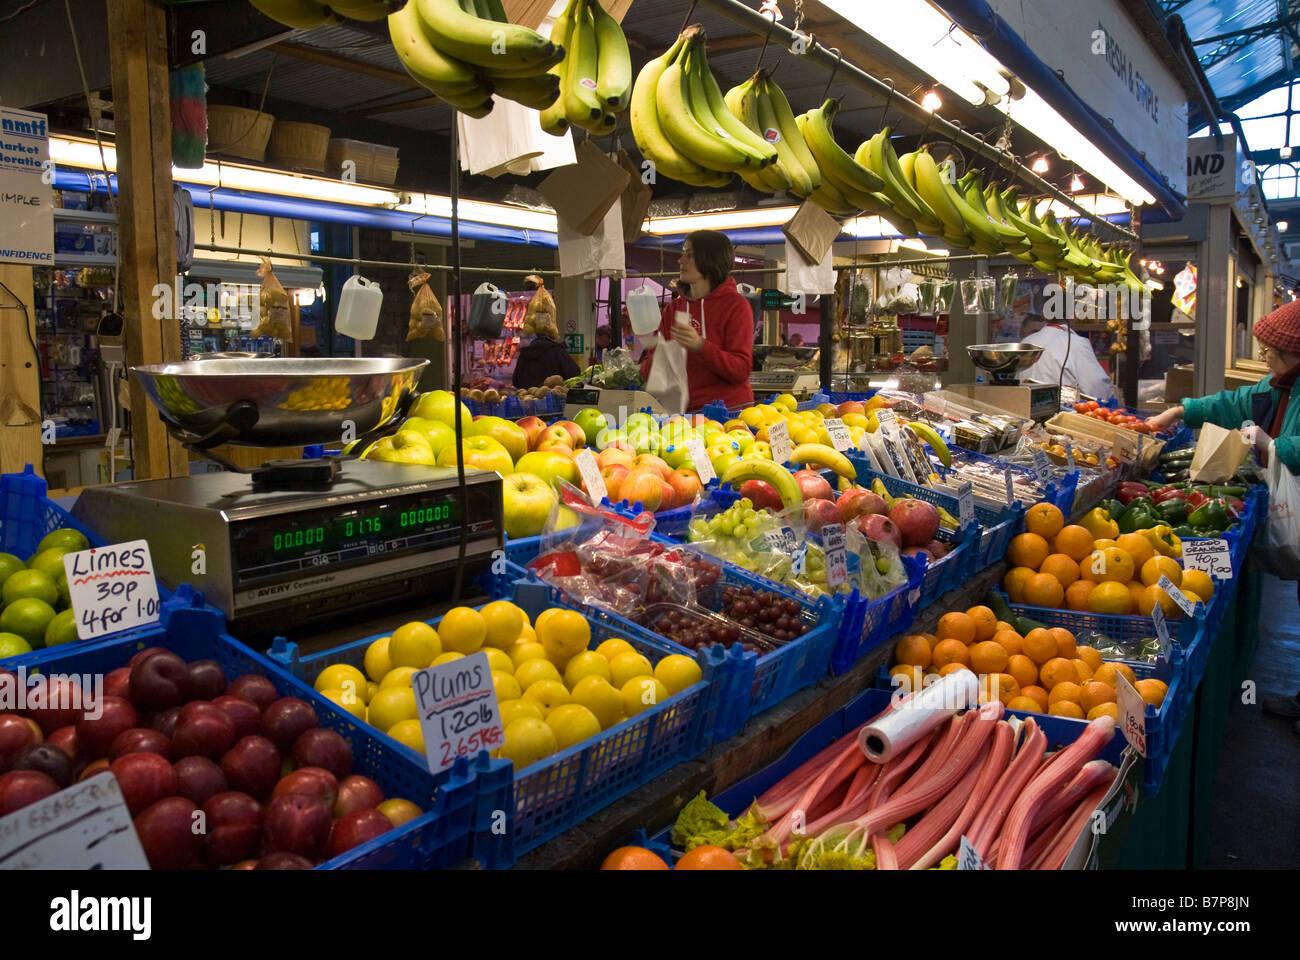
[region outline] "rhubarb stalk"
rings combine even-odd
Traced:
[[[1074,813],[1063,827],[1058,831],[1054,842],[1042,859],[1034,865],[1034,869],[1051,870],[1058,870],[1062,868],[1080,833],[1084,829],[1108,791],[1109,785],[1103,784],[1098,786],[1080,802]]]
[[[975,820],[967,837],[969,841],[982,858],[987,858],[990,845],[997,836],[1008,812],[1037,769],[1046,747],[1046,737],[1033,718],[1027,718],[1021,729],[1023,739],[1019,750],[1001,777]]]

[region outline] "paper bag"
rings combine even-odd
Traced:
[[[788,240],[786,246],[786,280],[783,289],[791,295],[818,295],[835,293],[836,278],[831,251],[828,247],[820,261],[808,261],[800,251]]]
[[[671,413],[685,413],[689,408],[689,391],[687,379],[687,354],[685,348],[674,340],[665,340],[660,338],[656,345],[645,389],[659,400],[665,410]]]
[[[565,277],[625,276],[626,269],[621,204],[616,202],[608,211],[600,225],[588,235],[582,235],[567,224],[563,217],[557,218],[557,235],[560,272]]]
[[[617,201],[630,182],[630,174],[616,162],[607,156],[589,140],[585,140],[576,150],[577,163],[558,168],[539,185],[538,189],[555,210],[561,220],[567,222],[576,233],[582,236],[588,236],[598,229],[610,209]]]
[[[1201,429],[1194,456],[1189,469],[1189,479],[1194,482],[1221,483],[1229,479],[1243,463],[1251,450],[1251,445],[1242,435],[1240,430],[1228,430],[1211,423],[1205,423]]]
[[[804,201],[793,217],[782,228],[787,240],[797,248],[809,263],[820,263],[829,251],[841,228],[839,223],[823,209],[811,201]]]
[[[625,150],[621,149],[618,152],[618,165],[628,172],[630,180],[621,197],[622,221],[624,243],[633,243],[641,237],[644,225],[653,194],[652,188],[642,180],[642,171]]]

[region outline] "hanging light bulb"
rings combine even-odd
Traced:
[[[1282,160],[1289,160],[1292,155],[1292,148],[1288,145],[1284,145],[1279,148],[1279,158]]]
[[[1033,163],[1031,169],[1036,173],[1041,175],[1047,173],[1049,169],[1049,163],[1045,154],[1039,156]]]
[[[1279,231],[1284,233],[1288,230],[1289,226],[1289,222],[1285,220],[1279,220],[1276,225]]]
[[[927,111],[932,113],[939,109],[942,105],[942,100],[936,91],[932,89],[926,92],[921,101],[921,106]]]
[[[1082,191],[1085,186],[1082,180],[1077,173],[1074,173],[1069,184],[1069,192],[1076,193]]]
[[[778,4],[777,0],[763,0],[759,12],[761,14],[776,22],[779,22],[784,18]]]

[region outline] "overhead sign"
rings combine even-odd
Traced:
[[[1253,181],[1253,166],[1240,152],[1236,134],[1225,132],[1221,139],[1212,135],[1187,140],[1187,196],[1189,201],[1234,200]]]
[[[1167,179],[1174,192],[1184,193],[1186,184],[1185,159],[1186,95],[1176,76],[1153,51],[1119,0],[1073,0],[1069,3],[1025,3],[1021,0],[989,0],[989,6],[1015,31],[1046,66],[1061,73],[1071,90],[1105,121],[1112,121],[1116,132],[1139,153],[1144,153],[1146,162]]]
[[[53,197],[49,171],[49,139],[46,115],[0,106],[0,262],[12,262],[36,266],[53,264],[54,254]]]

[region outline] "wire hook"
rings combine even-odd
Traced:
[[[884,130],[886,116],[896,91],[895,82],[892,78],[884,78],[889,85],[889,91],[887,95],[883,106],[879,123],[879,128]]]
[[[684,32],[688,25],[696,7],[697,0],[692,0],[682,24],[681,30],[678,33]]]
[[[831,69],[831,73],[822,97],[823,103],[827,98],[839,67],[843,60],[842,52],[837,48],[829,48],[828,52],[832,52],[836,54],[836,62]]]
[[[769,25],[755,65],[754,72],[756,75],[761,68],[764,57],[771,40],[773,31],[775,24],[775,16],[768,12],[769,21]]]

